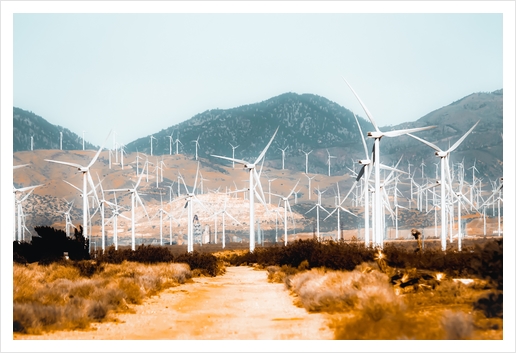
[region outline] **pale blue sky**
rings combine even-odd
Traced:
[[[34,112],[52,123],[64,126],[79,134],[86,130],[86,139],[99,146],[111,128],[116,129],[118,142],[126,143],[189,119],[198,113],[215,108],[225,109],[258,102],[286,92],[311,93],[325,97],[364,116],[363,111],[341,77],[346,77],[368,107],[380,126],[416,120],[430,112],[474,92],[489,92],[503,87],[503,41],[502,14],[345,14],[287,14],[213,14],[36,14],[14,14],[13,51],[14,106]]]

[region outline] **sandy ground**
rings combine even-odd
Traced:
[[[333,339],[333,333],[328,328],[325,314],[309,313],[304,309],[294,305],[294,298],[285,288],[283,284],[267,283],[267,272],[263,270],[255,270],[249,267],[228,267],[225,275],[213,278],[194,278],[194,283],[189,283],[164,291],[160,295],[151,298],[141,305],[134,306],[135,314],[120,314],[116,317],[121,321],[93,324],[94,329],[89,331],[64,331],[49,333],[42,335],[15,335],[13,339],[30,340],[328,340]]]

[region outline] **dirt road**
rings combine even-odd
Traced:
[[[225,275],[214,278],[194,278],[194,282],[171,288],[135,307],[136,314],[121,314],[117,316],[120,322],[110,322],[94,324],[94,331],[67,331],[55,332],[42,335],[15,335],[15,340],[132,340],[333,340],[333,333],[328,328],[325,315],[309,313],[293,304],[294,299],[285,289],[283,284],[267,283],[267,271],[255,270],[249,267],[228,267]]]

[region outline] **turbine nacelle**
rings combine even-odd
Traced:
[[[372,162],[371,161],[370,159],[366,159],[362,160],[358,160],[358,163],[362,165],[368,165]]]
[[[437,151],[436,150],[435,155],[441,158],[443,158],[447,157],[448,153],[449,152],[443,151]]]
[[[372,132],[367,132],[367,136],[373,138],[380,138],[385,135],[384,134],[384,133],[380,131],[374,131]]]

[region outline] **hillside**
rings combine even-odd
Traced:
[[[13,152],[31,150],[31,135],[33,138],[33,149],[60,149],[60,131],[63,134],[62,143],[63,150],[82,150],[82,135],[81,137],[67,129],[60,126],[51,124],[46,120],[32,112],[26,111],[15,106],[13,109]],[[98,147],[86,141],[84,144],[85,149],[98,149]]]

